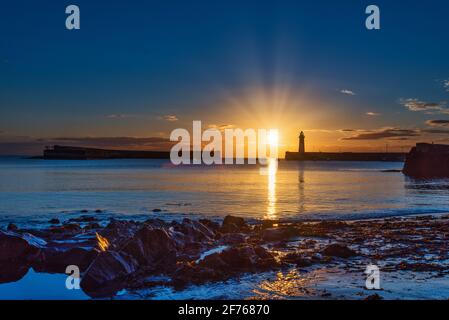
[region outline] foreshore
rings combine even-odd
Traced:
[[[259,299],[370,299],[449,298],[449,258],[447,245],[449,238],[449,215],[387,218],[375,220],[296,222],[262,221],[250,223],[241,218],[230,216],[219,222],[205,219],[193,220],[185,219],[181,222],[167,222],[157,219],[150,219],[144,222],[125,220],[98,221],[94,214],[85,214],[65,221],[53,218],[50,228],[36,229],[22,229],[12,224],[0,232],[0,284],[20,281],[32,267],[35,272],[64,274],[68,265],[77,265],[81,272],[81,289],[92,298],[112,298],[125,291],[129,296],[142,298],[142,294],[150,292],[145,298],[152,298],[151,289],[167,287],[175,298],[180,291],[180,298],[208,298],[195,295],[195,288],[232,282],[237,285],[259,277],[260,282],[243,297]],[[378,266],[381,271],[381,289],[373,291],[365,289],[366,267],[372,264]],[[222,298],[236,298],[223,293]]]

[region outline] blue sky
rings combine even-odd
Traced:
[[[386,138],[399,147],[420,140],[449,141],[449,135],[443,131],[447,123],[431,121],[449,119],[446,113],[449,86],[444,87],[449,77],[449,3],[445,1],[339,1],[254,1],[250,0],[210,1],[195,0],[189,1],[23,1],[2,1],[0,13],[0,146],[0,153],[18,152],[23,148],[60,138],[70,138],[82,145],[82,138],[153,137],[166,138],[174,127],[191,127],[191,120],[203,120],[204,125],[265,126],[270,125],[286,128],[282,135],[286,149],[294,147],[297,130],[304,129],[312,143],[323,149],[342,148],[363,148],[367,145],[383,146]],[[365,7],[374,3],[381,8],[381,31],[369,31],[364,27]],[[65,29],[65,7],[70,4],[79,5],[81,12],[81,30],[69,31]],[[431,133],[424,130],[437,128],[441,132]]]

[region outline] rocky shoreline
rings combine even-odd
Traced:
[[[449,215],[437,217],[427,216],[357,221],[324,221],[291,223],[275,221],[261,221],[257,223],[247,223],[243,218],[228,216],[220,223],[207,219],[167,222],[157,219],[151,219],[144,222],[113,219],[103,227],[94,215],[84,215],[62,223],[57,219],[51,219],[49,228],[36,230],[19,228],[11,223],[6,230],[0,230],[0,283],[19,281],[31,268],[38,273],[64,273],[68,265],[77,265],[81,272],[81,289],[92,298],[112,298],[121,290],[139,291],[158,286],[169,287],[176,291],[195,285],[220,282],[250,274],[294,270],[307,271],[334,268],[346,274],[363,272],[368,264],[377,264],[383,272],[398,276],[407,273],[422,273],[433,278],[449,278],[449,255],[448,251],[449,229]],[[363,298],[374,299],[383,298],[381,292]],[[321,292],[322,297],[332,299],[331,293]]]

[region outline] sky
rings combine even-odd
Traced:
[[[449,2],[442,0],[415,1],[351,0],[344,1],[322,0],[309,1],[265,0],[117,1],[95,0],[59,1],[49,0],[5,1],[0,4],[0,154],[37,154],[44,145],[59,144],[133,149],[168,150],[170,132],[176,128],[191,129],[193,120],[201,120],[204,128],[279,128],[281,151],[296,151],[299,131],[306,132],[306,151],[405,151],[416,142],[449,143]],[[381,14],[381,30],[367,30],[365,9],[370,3],[379,6]],[[81,30],[67,30],[65,7],[71,4],[79,5],[81,16]]]

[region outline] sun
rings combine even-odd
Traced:
[[[268,139],[268,144],[273,147],[278,147],[279,143],[279,133],[278,129],[272,129],[268,132],[267,141]]]

